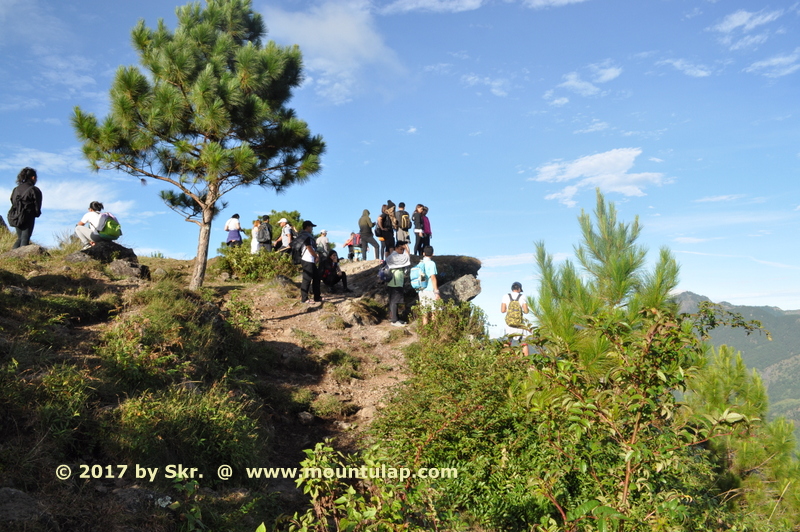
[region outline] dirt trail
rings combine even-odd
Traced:
[[[271,386],[285,390],[309,389],[315,398],[331,396],[342,402],[348,413],[342,415],[310,416],[311,410],[291,415],[277,414],[273,417],[273,467],[296,467],[305,456],[301,451],[328,437],[334,438],[338,450],[356,450],[361,434],[398,384],[407,378],[403,348],[416,340],[415,324],[400,328],[393,326],[385,319],[376,324],[359,324],[352,319],[345,325],[339,318],[347,315],[347,306],[365,294],[374,296],[382,290],[376,286],[377,261],[342,264],[342,268],[348,275],[350,293],[332,293],[323,283],[322,292],[323,302],[312,305],[301,303],[296,283],[273,283],[269,285],[249,285],[242,288],[237,297],[251,305],[262,327],[255,339],[263,342],[280,357],[281,363],[261,379]],[[357,358],[359,378],[343,379],[334,373],[335,364],[318,364],[336,349]],[[282,491],[293,489],[293,483],[283,482],[275,486]]]

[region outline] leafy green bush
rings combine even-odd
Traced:
[[[220,255],[216,262],[216,268],[221,272],[225,272],[240,279],[253,282],[270,280],[279,275],[293,278],[299,271],[298,266],[293,264],[289,253],[263,252],[251,254],[248,246],[224,247],[219,249]]]

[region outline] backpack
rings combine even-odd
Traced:
[[[7,214],[8,223],[10,227],[17,227],[22,221],[21,216],[22,212],[18,209],[16,204],[13,204]]]
[[[418,264],[410,269],[410,283],[412,287],[417,291],[421,291],[426,289],[428,285],[428,279],[425,273],[424,269],[421,264]]]
[[[380,282],[390,282],[393,278],[393,272],[389,268],[385,261],[378,271],[378,278]]]
[[[98,224],[100,228],[97,232],[104,240],[117,240],[122,234],[121,226],[115,216],[110,213],[102,213],[99,220]]]
[[[259,243],[267,243],[271,241],[271,229],[270,224],[262,223],[259,227],[256,238]]]
[[[407,212],[404,211],[402,215],[400,217],[398,225],[400,229],[405,230],[409,230],[412,226],[412,225],[410,217]]]
[[[517,297],[515,300],[510,293],[509,295],[510,301],[508,305],[505,321],[508,326],[514,328],[524,328],[525,323],[523,316],[522,308],[519,302],[522,294],[517,292]]]
[[[292,260],[293,264],[298,265],[302,263],[302,256],[306,246],[306,242],[310,235],[306,232],[301,232],[297,237],[293,237],[293,239],[290,244],[291,250]]]

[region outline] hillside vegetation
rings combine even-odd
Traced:
[[[794,422],[796,428],[795,435],[800,438],[800,311],[794,310],[785,311],[775,307],[734,305],[722,301],[718,306],[725,311],[734,312],[749,320],[754,320],[760,323],[769,334],[742,334],[740,329],[723,325],[710,332],[709,343],[718,347],[726,345],[740,351],[744,362],[747,366],[758,370],[768,393],[770,405],[769,412],[770,417],[784,417]],[[682,312],[697,312],[699,303],[710,300],[707,297],[684,291],[676,297]]]
[[[716,325],[740,325],[744,334],[758,329],[738,316],[703,307],[682,315],[670,294],[677,282],[678,266],[668,250],[661,250],[652,270],[645,270],[645,250],[636,244],[639,222],[619,223],[614,207],[599,194],[594,216],[583,213],[579,219],[583,237],[576,249],[577,261],[555,264],[542,242],[536,248],[537,298],[529,300],[533,330],[527,341],[530,352],[487,338],[483,313],[468,303],[441,304],[428,326],[387,327],[374,280],[376,263],[346,264],[354,296],[327,295],[323,306],[299,305],[296,285],[276,255],[260,258],[265,279],[219,283],[194,292],[184,288],[188,264],[162,259],[144,259],[162,279],[134,282],[112,278],[100,262],[64,266],[69,242],[38,258],[0,259],[2,329],[0,391],[0,501],[17,501],[11,510],[28,516],[11,521],[8,502],[0,502],[2,528],[12,530],[272,530],[290,531],[427,530],[651,531],[732,530],[792,531],[800,527],[800,477],[791,424],[780,418],[767,421],[768,401],[763,383],[732,348],[710,349],[704,341]],[[248,478],[247,468],[304,468],[313,473],[302,478]],[[157,471],[152,477],[118,476],[117,464]],[[228,256],[209,267],[238,276],[236,263]],[[233,478],[221,481],[215,473],[223,463],[232,466]],[[56,472],[64,464],[73,468],[71,478],[57,481]],[[185,465],[180,478],[167,478],[168,465]]]

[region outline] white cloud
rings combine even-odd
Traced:
[[[417,128],[414,126],[410,126],[406,129],[403,129],[399,130],[403,133],[408,134],[413,134],[417,133]]]
[[[728,34],[737,30],[748,32],[758,27],[776,20],[783,14],[782,10],[767,12],[762,11],[757,13],[740,10],[727,16],[718,24],[712,27],[713,30],[721,33]]]
[[[620,76],[622,72],[622,68],[613,65],[609,59],[601,63],[589,65],[590,70],[593,72],[593,81],[596,83],[606,83]]]
[[[770,35],[765,30],[757,35],[744,35],[754,30],[776,20],[782,16],[783,11],[779,10],[767,12],[763,11],[757,13],[740,10],[727,16],[719,23],[709,29],[720,34],[719,41],[731,50],[737,50],[754,47],[765,42]]]
[[[558,7],[571,4],[581,3],[587,0],[525,0],[523,4],[529,7],[536,8]]]
[[[586,128],[574,131],[575,134],[584,133],[589,133],[601,131],[609,128],[609,124],[600,120],[594,119],[590,125]]]
[[[469,86],[483,85],[488,87],[491,93],[499,97],[507,96],[510,84],[509,80],[502,78],[493,79],[488,77],[482,77],[475,74],[470,74],[462,76],[461,81]]]
[[[78,173],[89,174],[90,170],[87,162],[84,158],[80,148],[74,147],[57,153],[49,152],[29,148],[13,147],[12,149],[0,147],[0,171],[11,171],[15,175],[25,166],[35,167],[42,181],[46,180],[48,175],[61,175],[71,173]]]
[[[557,86],[563,88],[583,96],[589,96],[599,93],[600,89],[590,82],[582,80],[580,76],[577,72],[572,72],[565,75],[564,77],[566,81]]]
[[[636,159],[643,151],[639,148],[620,148],[597,154],[587,156],[568,162],[554,161],[537,168],[538,175],[528,180],[541,182],[560,183],[577,180],[576,184],[568,185],[558,192],[547,195],[544,199],[554,199],[570,207],[577,204],[573,197],[583,189],[599,187],[603,191],[620,193],[626,196],[642,196],[646,195],[643,189],[650,185],[661,185],[666,182],[662,173],[629,173]]]
[[[748,67],[744,69],[745,72],[763,74],[765,77],[776,78],[791,74],[800,69],[800,47],[789,54],[775,56],[771,58],[753,63]]]
[[[695,202],[701,203],[706,202],[722,202],[731,201],[745,197],[745,194],[736,194],[732,195],[723,195],[706,197],[692,201]]]
[[[404,13],[416,11],[421,11],[441,13],[455,13],[475,10],[489,3],[485,0],[396,0],[379,10],[383,14],[387,14]],[[572,4],[581,3],[587,0],[523,0],[522,4],[527,7],[537,9],[552,7],[559,7]]]
[[[393,77],[398,76],[403,70],[394,51],[389,48],[376,28],[367,2],[340,3],[331,1],[320,5],[316,5],[303,12],[289,12],[270,6],[264,9],[265,20],[269,21],[270,38],[280,42],[297,43],[303,52],[305,68],[309,75],[307,82],[321,97],[335,104],[344,104],[368,89],[364,71],[369,68],[371,79],[377,74],[384,74]]]
[[[475,10],[479,8],[484,4],[483,0],[397,0],[380,10],[385,14],[403,13],[415,11],[442,12],[453,13]]]
[[[672,66],[683,73],[692,77],[707,77],[713,72],[707,67],[703,65],[697,65],[689,62],[683,59],[669,59],[667,60],[659,61],[656,65],[663,65],[667,64]]]
[[[696,244],[703,243],[717,239],[715,238],[707,238],[685,237],[675,237],[673,241],[684,244]]]

